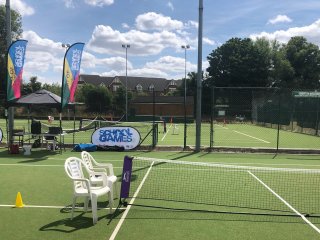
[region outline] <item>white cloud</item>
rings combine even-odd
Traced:
[[[12,0],[10,3],[10,7],[15,10],[19,12],[21,15],[22,16],[29,16],[34,14],[35,12],[35,10],[30,6],[24,2],[20,0]],[[0,4],[3,5],[5,5],[6,1],[4,0],[0,0]]]
[[[149,13],[142,14],[136,17],[136,26],[138,30],[144,30],[142,31],[151,30],[156,30],[160,31],[167,30],[167,31],[174,30],[182,29],[184,25],[182,21],[174,20],[169,17],[153,12],[147,12]]]
[[[264,37],[271,40],[277,39],[280,42],[285,43],[289,41],[291,37],[298,36],[303,36],[309,41],[315,44],[320,45],[320,19],[310,25],[307,26],[290,28],[286,30],[282,30],[276,31],[272,33],[262,32],[258,34],[253,34],[249,37],[255,40],[255,39]]]
[[[167,4],[168,7],[173,11],[174,11],[174,7],[172,3],[172,2],[169,1]]]
[[[97,7],[101,7],[111,5],[114,3],[114,0],[84,0],[85,3],[91,6]],[[74,0],[64,0],[65,6],[65,7],[70,8],[75,8],[75,5]]]
[[[111,5],[114,3],[114,0],[85,0],[85,3],[89,5],[94,6],[102,7],[106,5],[106,6]]]
[[[127,29],[131,28],[130,27],[127,23],[122,23],[122,28]]]
[[[268,24],[274,24],[272,25],[279,23],[288,22],[292,22],[292,18],[291,20],[288,16],[284,15],[277,15],[277,16],[273,18],[268,21]]]
[[[36,76],[40,79],[47,83],[60,82],[62,73],[63,58],[65,51],[61,46],[61,42],[55,42],[49,39],[40,37],[38,34],[32,31],[26,31],[22,33],[23,39],[28,40],[26,55],[26,59],[24,69],[24,79],[28,79],[32,76]]]
[[[75,6],[73,0],[64,0],[65,6],[65,7],[70,8],[74,8]]]
[[[190,20],[185,24],[185,28],[198,28],[198,22]]]
[[[159,54],[163,50],[166,48],[172,48],[179,49],[182,44],[186,41],[175,33],[167,31],[156,32],[152,33],[148,33],[136,30],[131,30],[127,32],[122,33],[119,31],[113,29],[109,26],[100,25],[95,27],[94,31],[87,45],[88,49],[98,53],[109,54],[123,54],[125,53],[121,45],[124,44],[130,44],[130,49],[128,50],[128,54],[138,55],[142,56]]]
[[[158,61],[150,62],[146,63],[145,67],[152,69],[156,69],[165,72],[170,72],[180,74],[178,73],[184,74],[185,68],[185,60],[186,59],[177,57],[169,56],[164,56],[157,60]],[[187,67],[186,65],[187,71],[187,72],[194,71],[196,70],[197,66],[187,61]]]
[[[213,40],[208,39],[210,38],[204,37],[203,38],[203,42],[209,45],[214,45],[215,43],[215,41]]]

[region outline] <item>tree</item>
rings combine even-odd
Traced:
[[[37,77],[35,76],[34,76],[30,78],[30,82],[26,84],[23,83],[22,86],[22,92],[21,90],[22,95],[26,95],[37,91],[41,89],[42,89],[42,83],[37,81]]]
[[[291,81],[287,81],[287,86],[292,88],[305,89],[314,89],[320,87],[319,79],[320,75],[320,53],[319,48],[316,44],[308,43],[305,37],[299,36],[297,37],[292,37],[289,41],[284,49],[286,57],[292,67],[294,71],[294,75]]]
[[[119,87],[116,91],[113,97],[112,102],[113,109],[116,113],[123,114],[125,113],[126,95],[125,88],[123,87]]]
[[[61,95],[61,85],[57,84],[59,83],[54,83],[50,84],[46,83],[44,84],[43,84],[42,88],[51,92],[59,96]],[[75,95],[77,98],[78,88],[77,91]]]
[[[257,87],[266,86],[268,79],[268,73],[270,66],[268,51],[266,51],[266,47],[262,47],[262,43],[255,45],[251,39],[247,38],[243,39],[237,38],[232,38],[223,45],[212,51],[207,58],[210,66],[207,69],[209,75],[215,86],[226,87]]]
[[[87,84],[81,88],[83,99],[84,102],[88,111],[93,112],[97,112],[101,113],[102,112],[110,109],[112,99],[111,94],[107,88],[103,86],[96,86],[89,84]]]
[[[7,45],[7,40],[6,35],[7,37],[6,26],[6,10],[4,5],[0,5],[0,82],[1,80],[0,92],[4,93],[6,90],[5,91],[6,73],[6,56],[8,48]],[[11,9],[11,28],[12,40],[14,41],[20,38],[23,31],[22,28],[22,23],[21,19],[22,19],[20,14],[14,10]]]

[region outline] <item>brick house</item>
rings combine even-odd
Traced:
[[[152,95],[154,89],[156,96],[167,94],[169,92],[176,91],[177,87],[182,84],[182,80],[168,80],[164,78],[155,78],[141,77],[137,77],[127,76],[127,85],[128,91],[138,93],[144,93],[144,95]],[[125,88],[126,84],[126,76],[122,76],[108,77],[96,75],[89,75],[81,74],[79,84],[92,84],[96,86],[105,86],[112,92],[114,92],[121,86]]]
[[[150,116],[154,114],[158,116],[171,117],[180,117],[184,116],[184,98],[180,96],[162,96],[170,92],[174,92],[184,82],[181,80],[168,80],[164,78],[133,77],[132,77],[128,75],[127,82],[128,91],[135,93],[143,93],[143,96],[138,96],[128,102],[128,111],[129,115],[142,116]],[[126,76],[107,77],[96,75],[89,75],[81,74],[79,84],[91,84],[97,86],[106,86],[111,92],[115,92],[121,86],[125,88],[126,84]],[[188,117],[192,117],[194,113],[194,100],[192,96],[187,96],[186,103],[186,114]],[[153,98],[153,90],[155,94]]]

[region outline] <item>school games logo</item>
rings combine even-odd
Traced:
[[[123,175],[123,181],[128,182],[130,181],[130,171],[125,171]]]
[[[105,127],[103,128],[98,129],[93,133],[92,138],[92,143],[96,145],[109,146],[116,146],[123,147],[126,149],[132,149],[138,146],[140,142],[140,135],[138,131],[134,128],[130,127]]]

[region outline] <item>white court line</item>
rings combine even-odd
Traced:
[[[134,201],[147,178],[151,170],[154,163],[153,161],[152,163],[144,177],[141,182],[133,196],[133,197],[130,202],[127,208],[121,218],[113,232],[109,239],[110,240],[114,240],[122,225]]]
[[[70,208],[71,210],[71,207],[63,206],[53,206],[37,205],[25,205],[22,207],[27,208],[44,208],[55,209]],[[14,205],[0,204],[0,207],[10,207],[12,208],[16,206]],[[75,209],[81,209],[84,207],[75,207]],[[100,209],[109,209],[109,207],[105,208],[97,208]],[[113,208],[111,209],[115,210],[118,208]],[[122,209],[126,209],[124,208],[119,208]]]
[[[27,164],[0,164],[0,166],[19,166],[34,167],[63,167],[63,165],[43,165]]]
[[[218,124],[215,124],[215,125],[220,127],[224,129],[230,129],[228,128]]]
[[[166,136],[167,135],[169,131],[172,126],[172,125],[171,123],[165,134],[161,140],[162,142]]]
[[[31,167],[64,167],[64,165],[42,165],[26,164],[0,164],[0,166],[16,166]],[[114,168],[118,168],[122,169],[122,167],[112,167]]]
[[[286,201],[261,180],[259,178],[249,171],[247,172],[258,181],[274,195],[280,200],[296,214],[302,218],[305,222],[317,232],[320,234],[320,229],[319,229],[312,223],[303,215],[294,208]]]
[[[239,162],[206,162],[205,163],[221,164],[228,165],[234,165],[238,166],[245,165],[253,166],[254,167],[256,165],[274,166],[294,166],[311,167],[316,167],[320,168],[320,165],[302,164],[290,164],[272,163],[265,163],[247,162],[243,162],[245,163]]]
[[[258,138],[255,137],[241,132],[234,130],[232,131],[235,132],[239,134],[241,134],[248,137],[258,140],[263,142],[268,143],[270,144],[271,143],[262,139]]]

